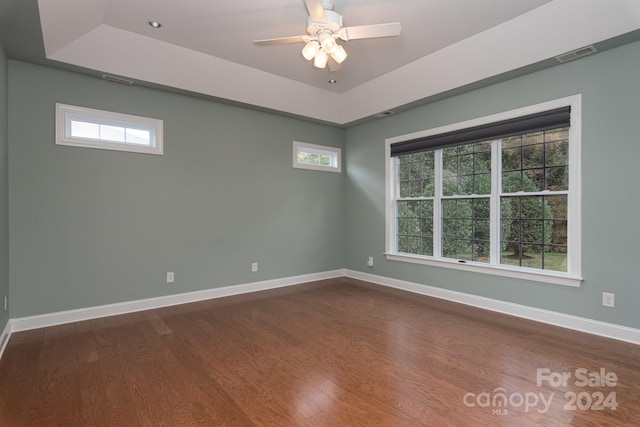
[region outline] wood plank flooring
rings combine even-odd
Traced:
[[[343,278],[279,289],[22,332],[12,335],[0,364],[0,426],[432,426],[640,426],[640,346],[558,328],[466,306]],[[570,375],[565,384],[561,382],[563,372]]]

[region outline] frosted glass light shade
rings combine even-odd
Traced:
[[[334,51],[331,55],[331,56],[334,60],[336,63],[340,64],[346,59],[347,55],[346,51],[345,50],[342,46],[338,45]]]
[[[332,33],[327,31],[321,32],[318,36],[318,40],[321,46],[327,54],[331,54],[334,52],[337,46],[336,40],[333,37]]]
[[[302,50],[302,54],[305,59],[310,60],[314,58],[318,52],[320,48],[320,46],[318,42],[314,40],[308,42]]]
[[[318,53],[316,55],[314,61],[314,66],[318,68],[325,68],[328,60],[328,55],[324,50],[320,49]]]

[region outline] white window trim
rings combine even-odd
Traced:
[[[313,144],[297,141],[293,141],[293,158],[292,160],[294,168],[325,171],[336,172],[341,172],[341,148]],[[333,161],[331,165],[326,166],[303,163],[297,161],[299,151],[305,151],[319,154],[330,155],[334,161]]]
[[[163,155],[163,121],[159,119],[150,118],[82,107],[58,103],[56,103],[56,144],[60,145],[110,150],[159,155]],[[150,147],[133,144],[114,142],[85,138],[69,137],[70,133],[67,128],[69,115],[78,115],[90,118],[92,123],[103,124],[112,124],[112,123],[124,125],[129,124],[148,130],[153,134],[154,146]]]
[[[582,280],[582,242],[581,201],[582,197],[581,178],[581,127],[581,112],[582,96],[579,94],[567,97],[466,121],[385,139],[385,186],[386,210],[385,255],[387,260],[400,261],[514,278],[567,286],[580,287]],[[571,125],[569,135],[569,157],[570,161],[569,178],[567,243],[568,251],[568,273],[496,264],[488,264],[470,261],[462,261],[436,257],[398,253],[396,245],[396,214],[395,195],[396,189],[391,187],[392,177],[395,183],[396,170],[394,158],[391,157],[391,144],[458,130],[547,111],[568,106],[571,107]],[[435,215],[434,234],[439,221],[439,215]],[[492,221],[493,234],[497,235],[495,220]],[[440,242],[438,237],[434,242]],[[436,180],[441,179],[436,175]]]

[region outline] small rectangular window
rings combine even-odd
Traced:
[[[62,104],[56,104],[56,144],[63,145],[114,150],[161,155],[163,154],[163,124],[161,120]]]
[[[296,168],[341,172],[341,149],[333,147],[304,143],[296,141],[293,142],[293,167]]]

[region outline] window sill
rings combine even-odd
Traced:
[[[385,256],[387,260],[413,263],[460,270],[479,273],[534,281],[558,285],[574,287],[580,287],[583,278],[578,276],[560,272],[544,271],[540,271],[532,269],[518,269],[502,266],[490,265],[467,261],[463,262],[452,260],[435,259],[419,256],[414,256],[407,254],[396,254],[386,253]]]

